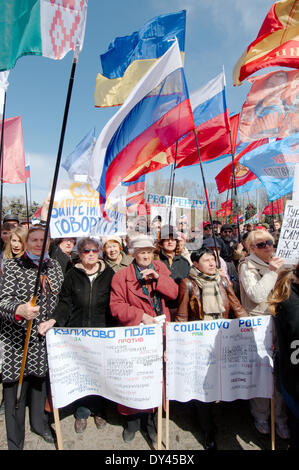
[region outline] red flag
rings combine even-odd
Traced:
[[[222,203],[221,204],[221,208],[231,209],[232,207],[232,201],[231,199],[226,201]]]
[[[126,202],[127,208],[127,212],[130,213],[135,212],[139,210],[139,206],[144,206],[145,204],[144,192],[142,190],[141,192],[133,196],[129,197],[127,197]]]
[[[23,140],[21,116],[4,119],[3,151],[3,158],[4,162],[3,171],[3,183],[17,184],[26,182],[27,176],[25,166],[25,156]],[[0,120],[0,128],[2,124]]]
[[[269,137],[278,138],[284,138],[299,131],[299,121],[297,101],[298,99],[299,75],[299,70],[293,70],[289,71],[283,70],[276,71],[247,79],[253,83],[244,103],[242,107],[239,130],[240,137],[243,142],[250,142]]]
[[[269,215],[275,214],[279,214],[283,213],[284,209],[284,201],[283,197],[281,198],[276,200],[272,202],[264,208],[262,214]]]
[[[195,128],[201,159],[203,162],[218,158],[231,152],[230,127],[230,122],[229,113],[226,105],[225,90],[225,79],[224,72],[223,72],[192,94],[190,98],[192,104]],[[188,166],[199,163],[196,141],[193,130],[191,131],[176,143],[175,143],[166,151],[167,161],[173,161],[177,150],[176,163],[177,168]]]
[[[238,162],[244,154],[264,144],[268,143],[268,139],[261,139],[261,140],[253,142],[250,144],[237,155],[234,160],[235,165],[236,187],[242,186],[244,184],[257,178],[248,168],[238,163]],[[219,194],[223,192],[234,187],[233,177],[232,172],[232,162],[225,166],[215,178]]]
[[[127,195],[130,194],[132,194],[139,191],[144,191],[145,189],[145,178],[144,181],[137,181],[136,183],[128,185]]]
[[[282,0],[274,3],[266,17],[256,39],[249,45],[235,66],[233,74],[234,85],[240,85],[243,80],[260,69],[271,66],[281,66],[294,68],[298,68],[299,64],[298,50],[299,44],[299,4],[298,0]]]
[[[239,128],[240,115],[239,113],[235,115],[234,115],[229,118],[230,120],[230,124],[232,140],[232,153],[235,154],[237,143],[238,132]]]
[[[216,210],[216,215],[217,219],[219,217],[225,217],[225,216],[230,214],[226,214],[226,212],[225,208],[222,208],[217,211]]]

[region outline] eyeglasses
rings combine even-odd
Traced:
[[[255,247],[259,249],[263,249],[267,247],[267,246],[272,247],[273,245],[273,241],[271,240],[266,240],[268,241],[263,241],[256,244]]]
[[[231,234],[232,232],[232,230],[223,230],[222,233],[227,233]]]
[[[81,253],[85,254],[89,254],[90,252],[94,253],[98,253],[99,251],[99,250],[95,248],[93,249],[84,249]]]

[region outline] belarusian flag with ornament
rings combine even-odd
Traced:
[[[0,10],[0,40],[1,44],[0,55],[0,71],[8,70],[13,68],[19,58],[25,55],[38,55],[58,60],[63,58],[70,50],[81,50],[83,45],[86,21],[87,9],[87,0],[11,0],[2,2]]]

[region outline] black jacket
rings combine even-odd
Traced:
[[[180,255],[173,256],[172,263],[171,267],[169,263],[169,258],[164,254],[162,250],[161,250],[160,254],[154,257],[164,263],[171,272],[171,278],[179,285],[181,280],[189,276],[190,269],[190,265],[187,259]],[[178,299],[170,301],[168,300],[167,305],[169,309],[173,309],[177,308],[178,304]]]
[[[291,287],[291,294],[289,299],[279,304],[275,318],[275,324],[278,341],[279,357],[279,378],[287,392],[293,396],[299,402],[299,284],[293,283]]]
[[[55,326],[76,327],[103,327],[115,325],[115,319],[111,316],[109,307],[110,295],[110,288],[111,282],[114,272],[110,267],[105,264],[105,268],[101,273],[100,270],[91,283],[89,277],[84,270],[76,266],[70,269],[66,274],[59,297],[59,302],[54,312],[51,317],[57,321]]]
[[[173,257],[172,261],[172,265],[170,266],[169,262],[169,258],[161,251],[159,255],[157,258],[165,264],[171,272],[171,276],[177,284],[179,284],[181,280],[189,276],[190,269],[190,265],[187,259],[181,255],[177,255]]]

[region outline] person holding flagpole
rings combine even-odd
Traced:
[[[2,376],[5,406],[5,415],[8,450],[23,450],[25,435],[25,413],[27,404],[29,403],[29,414],[31,430],[42,437],[46,442],[54,443],[54,433],[49,425],[48,417],[45,411],[45,406],[47,395],[47,379],[48,369],[45,339],[38,334],[38,325],[50,316],[56,305],[63,278],[63,274],[58,262],[49,258],[47,250],[44,256],[36,305],[32,306],[31,299],[44,238],[45,231],[41,226],[29,229],[26,239],[26,251],[22,256],[6,260],[4,273],[1,278],[0,293],[0,313],[2,324],[0,339],[3,345],[3,355]],[[17,408],[16,403],[17,390],[22,361],[24,344],[28,321],[33,321],[27,360],[25,369],[21,396]],[[50,244],[47,240],[47,249]]]

